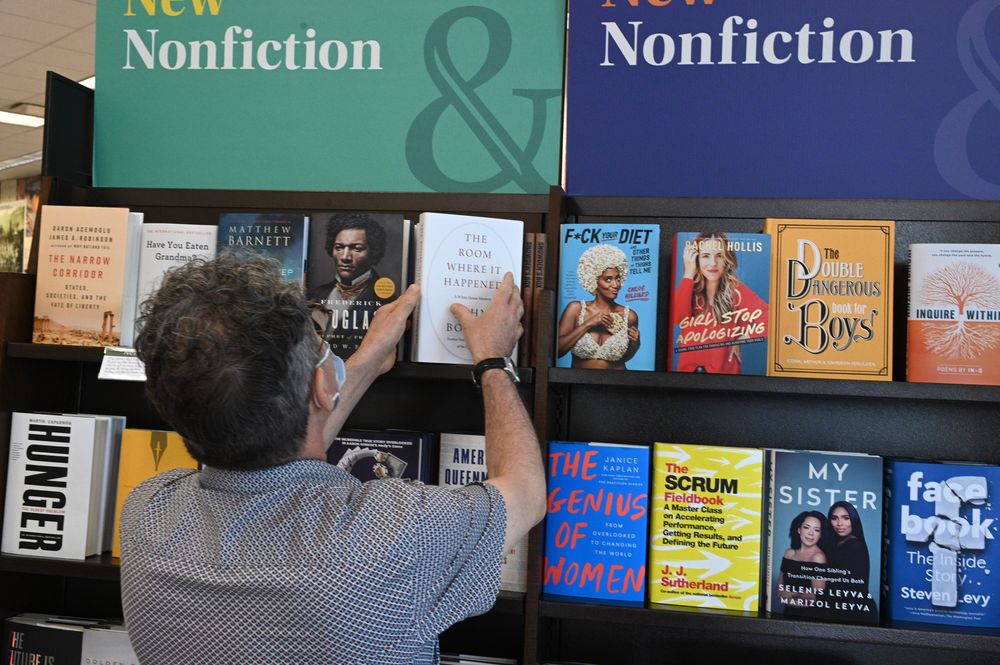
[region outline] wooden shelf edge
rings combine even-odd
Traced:
[[[928,624],[926,629],[902,628],[787,620],[760,616],[737,616],[716,612],[694,610],[627,607],[555,601],[542,599],[539,609],[540,616],[557,619],[587,620],[605,623],[650,626],[674,629],[690,629],[708,633],[740,633],[789,638],[832,640],[862,644],[1000,654],[1000,634],[988,634],[953,631],[946,626]]]
[[[116,559],[113,559],[109,553],[89,557],[84,560],[73,560],[13,555],[0,555],[0,571],[30,574],[118,581],[120,577],[120,569]]]

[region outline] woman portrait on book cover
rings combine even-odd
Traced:
[[[829,539],[828,522],[825,515],[817,511],[802,511],[793,519],[789,529],[790,547],[783,553],[776,590],[783,613],[787,616],[816,616],[820,614],[818,605],[824,605],[823,595],[826,583],[827,556],[822,547]]]
[[[739,279],[737,272],[737,256],[726,233],[718,231],[700,233],[695,239],[685,243],[683,250],[683,276],[676,286],[671,307],[671,323],[681,325],[681,330],[698,332],[699,342],[693,344],[677,343],[673,371],[721,374],[742,374],[742,340],[751,339],[767,340],[768,304]],[[697,346],[702,348],[685,349],[686,346]]]
[[[851,602],[843,604],[852,615],[857,615],[858,618],[877,621],[877,605],[869,592],[870,568],[869,550],[865,539],[862,521],[856,508],[852,503],[845,501],[838,501],[831,506],[827,515],[832,535],[826,547],[827,564],[830,571],[830,589],[840,591],[838,597],[845,598]]]
[[[572,368],[615,369],[626,369],[626,362],[634,356],[640,345],[638,316],[631,308],[615,302],[628,274],[628,261],[624,251],[612,245],[596,245],[583,252],[577,264],[577,276],[582,287],[595,297],[590,301],[570,301],[559,319],[558,356],[572,353]]]

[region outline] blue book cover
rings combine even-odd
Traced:
[[[261,255],[275,259],[282,265],[281,270],[284,280],[304,285],[309,217],[302,214],[294,213],[221,213],[219,223],[217,248],[218,254],[229,249],[245,255]]]
[[[1000,564],[1000,547],[996,543],[995,513],[991,504],[996,491],[1000,491],[1000,466],[894,460],[889,463],[888,498],[887,594],[888,618],[894,622],[918,622],[987,629],[1000,628],[1000,598],[992,598],[995,592],[1000,591],[994,571]]]
[[[618,444],[553,441],[549,444],[547,472],[548,492],[543,580],[543,593],[572,598],[642,604],[645,599],[650,449],[646,446]]]
[[[849,623],[877,624],[879,620],[883,510],[883,458],[874,455],[809,451],[771,450],[767,579],[768,585],[767,611],[774,615]]]
[[[660,229],[657,224],[620,224],[606,222],[591,224],[565,224],[560,227],[559,314],[557,340],[557,366],[604,369],[655,370],[657,336],[657,304],[659,265]]]
[[[674,235],[672,263],[668,368],[672,371],[726,374],[764,375],[766,371],[768,332],[770,273],[770,235],[761,233],[729,233],[718,230],[705,232],[681,232]]]

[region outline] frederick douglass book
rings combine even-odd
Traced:
[[[1000,590],[995,579],[1000,560],[996,520],[999,516],[993,505],[1000,488],[1000,466],[901,460],[893,460],[889,462],[887,540],[887,616],[894,622],[913,622],[943,624],[979,629],[1000,629]]]
[[[0,272],[22,272],[25,261],[25,201],[14,201],[12,202],[0,203]]]
[[[441,433],[438,470],[438,485],[444,487],[460,487],[473,483],[479,483],[488,479],[485,450],[485,436],[477,434]],[[504,552],[501,564],[501,590],[524,592],[526,588],[527,562],[527,536]]]
[[[669,349],[668,368],[672,371],[723,374],[764,375],[766,370],[769,316],[770,262],[770,235],[761,233],[739,233],[714,230],[706,232],[683,232],[674,234],[670,311]]]
[[[640,604],[645,600],[646,558],[645,540],[649,522],[649,450],[648,446],[587,442],[551,441],[549,445],[547,464],[548,493],[543,570],[543,592],[572,599],[584,599]]]
[[[649,592],[651,602],[666,605],[753,612],[758,608],[760,593],[761,514],[763,490],[763,451],[758,449],[679,444],[658,442],[654,444],[652,497],[649,534]]]
[[[657,304],[659,265],[660,227],[655,224],[617,224],[608,222],[592,224],[565,224],[560,227],[559,300],[557,347],[557,366],[602,369],[654,370],[657,341]]]
[[[140,306],[160,285],[164,274],[170,268],[184,264],[195,258],[211,259],[215,256],[218,231],[218,227],[214,225],[182,224],[175,223],[147,223],[142,225],[138,272],[137,302]],[[122,346],[131,346],[133,339],[122,339]]]
[[[421,299],[414,317],[412,356],[414,361],[457,364],[471,364],[472,357],[466,345],[461,326],[449,310],[452,303],[464,305],[477,317],[488,307],[507,272],[512,273],[517,289],[522,269],[524,226],[523,221],[428,212],[421,214],[416,230],[415,281],[421,284]],[[517,358],[516,346],[511,357]]]
[[[879,614],[883,502],[883,459],[874,455],[810,451],[770,450],[770,467],[767,611],[773,614],[799,618],[805,617],[837,622],[878,624]]]
[[[912,244],[910,248],[909,281],[909,305],[907,327],[906,377],[908,381],[925,382],[1000,385],[1000,244]]]
[[[410,223],[399,214],[359,212],[315,213],[310,216],[309,258],[306,279],[307,295],[310,301],[320,305],[312,312],[333,352],[345,359],[354,353],[367,331],[372,317],[379,307],[396,299],[407,286],[410,228]]]
[[[274,259],[280,264],[282,277],[287,281],[304,285],[307,259],[306,251],[309,225],[309,218],[303,214],[287,212],[249,213],[226,212],[220,215],[218,229],[217,252],[233,251],[246,256],[259,255]]]
[[[134,322],[136,284],[135,280],[142,216],[122,208],[47,205],[44,210],[44,222],[38,235],[39,255],[34,314],[33,343],[93,346],[119,346],[124,329]]]
[[[151,430],[128,428],[122,433],[120,460],[117,477],[116,503],[114,509],[113,539],[111,548],[112,556],[120,557],[119,531],[122,508],[129,493],[142,482],[155,475],[173,469],[181,468],[198,469],[198,463],[188,452],[180,435],[174,431]]]
[[[12,416],[2,540],[2,553],[66,559],[81,559],[99,553],[100,541],[99,519],[101,502],[102,461],[97,433],[98,419],[88,417],[14,412]]]
[[[437,446],[438,438],[434,433],[402,430],[342,430],[327,451],[328,461],[363,481],[391,478],[401,478],[430,483],[436,478]]]
[[[764,228],[772,237],[771,326],[767,375],[812,378],[833,378],[892,381],[894,221],[797,219],[767,219]]]

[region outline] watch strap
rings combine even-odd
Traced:
[[[472,376],[473,382],[477,387],[481,386],[481,378],[483,373],[492,369],[498,369],[504,371],[517,384],[520,380],[512,360],[508,357],[495,357],[484,359],[475,364],[472,369]]]

